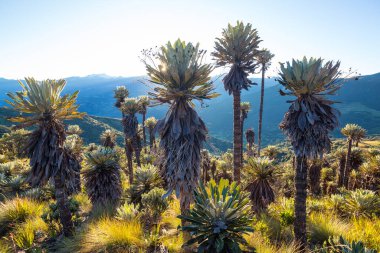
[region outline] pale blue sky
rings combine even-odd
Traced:
[[[145,74],[145,69],[138,57],[141,49],[153,47],[178,38],[193,42],[200,42],[202,48],[212,51],[215,36],[220,36],[222,29],[230,22],[241,20],[252,23],[263,40],[261,46],[269,48],[275,55],[273,73],[278,62],[306,56],[320,56],[326,59],[341,60],[344,68],[353,67],[363,74],[380,73],[380,1],[374,0],[280,0],[276,1],[210,0],[175,1],[171,0],[105,1],[85,0],[23,0],[0,0],[0,77],[13,78],[21,78],[25,76],[34,76],[38,78],[54,78],[102,73],[119,76],[132,76]]]

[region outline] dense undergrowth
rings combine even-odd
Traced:
[[[17,142],[21,140],[19,132],[0,138],[0,144],[8,149],[2,149],[0,169],[1,198],[0,219],[0,252],[101,252],[182,252],[185,239],[182,231],[178,229],[181,225],[179,200],[173,195],[163,199],[165,185],[158,173],[158,169],[154,164],[156,151],[147,149],[142,155],[143,166],[135,171],[135,178],[132,184],[128,184],[128,175],[121,173],[122,193],[118,205],[94,206],[88,197],[84,185],[79,193],[73,194],[70,198],[70,208],[75,227],[75,234],[69,238],[62,237],[57,208],[55,204],[53,186],[49,184],[39,188],[31,188],[24,180],[29,169],[28,160],[22,156],[14,145],[10,145],[9,138]],[[308,240],[312,252],[322,252],[322,248],[328,249],[329,241],[338,241],[340,236],[349,243],[361,241],[367,249],[380,250],[380,201],[378,185],[370,183],[378,179],[379,165],[379,147],[372,145],[373,141],[364,141],[354,152],[354,169],[350,175],[348,189],[336,187],[340,161],[339,152],[346,147],[344,142],[337,140],[334,144],[334,150],[322,160],[318,161],[320,173],[319,180],[309,180],[309,195],[307,203]],[[274,202],[265,204],[262,209],[250,208],[248,225],[254,230],[243,235],[245,243],[240,247],[248,252],[297,252],[292,226],[294,221],[293,176],[290,151],[284,144],[265,148],[262,152],[269,157],[275,173],[260,175],[267,178],[275,197]],[[231,177],[232,167],[229,152],[217,157],[208,153],[208,163],[202,163],[202,170],[209,174],[207,180],[226,178]],[[252,181],[252,168],[247,167],[244,172],[241,187],[243,191]],[[122,171],[126,169],[125,155],[120,148],[116,146],[115,151],[119,157]],[[81,163],[85,169],[89,165],[84,159]],[[195,250],[197,243],[188,247]],[[86,150],[100,147],[82,147]],[[211,172],[214,164],[217,171]]]

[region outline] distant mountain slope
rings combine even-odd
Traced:
[[[121,146],[124,141],[123,137],[121,121],[120,119],[114,118],[95,116],[91,116],[87,115],[82,119],[77,119],[64,122],[68,125],[71,124],[71,125],[76,124],[80,126],[83,131],[82,138],[86,144],[93,143],[99,144],[100,140],[99,138],[101,133],[106,129],[110,129],[114,130],[117,134],[117,141]],[[0,137],[3,133],[10,132],[10,127],[14,124],[6,119],[9,117],[18,115],[16,112],[8,108],[0,107]],[[209,149],[213,153],[218,153],[222,151],[226,151],[227,149],[232,148],[232,144],[226,141],[220,140],[211,136],[210,136],[206,144],[205,148]]]
[[[71,92],[75,90],[81,90],[77,101],[80,105],[80,110],[86,112],[90,115],[99,116],[101,120],[105,117],[111,117],[116,118],[120,117],[120,113],[114,106],[113,90],[119,85],[126,85],[129,91],[131,97],[145,95],[152,90],[153,86],[144,81],[144,77],[111,77],[103,75],[92,75],[85,77],[73,77],[67,78],[68,83],[65,92]],[[366,128],[369,134],[380,134],[380,73],[372,75],[364,76],[357,81],[351,80],[345,84],[334,99],[342,103],[335,105],[342,111],[341,121],[341,125],[351,122],[359,124]],[[205,101],[204,105],[197,104],[197,110],[208,126],[211,136],[215,137],[220,140],[225,140],[225,144],[230,143],[232,139],[232,97],[225,92],[220,79],[215,81],[216,91],[222,95],[210,101]],[[278,92],[279,87],[273,79],[266,79],[263,127],[263,144],[275,143],[283,140],[283,136],[278,126],[289,106],[286,102],[289,98],[280,96]],[[246,128],[252,127],[257,129],[258,110],[260,95],[258,86],[254,86],[248,91],[242,91],[242,101],[249,101],[252,105],[252,109],[245,124]],[[20,90],[16,80],[0,79],[0,106],[5,104],[2,100],[6,98],[5,92]],[[148,109],[148,116],[154,116],[157,118],[161,118],[166,114],[167,106],[159,106]],[[340,134],[337,130],[333,135],[339,138]],[[260,82],[259,78],[253,81]],[[113,122],[114,126],[118,124]],[[107,121],[111,124],[111,120]]]

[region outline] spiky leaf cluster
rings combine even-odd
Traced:
[[[273,202],[275,198],[274,191],[271,185],[274,181],[276,170],[275,166],[272,160],[267,157],[259,157],[257,158],[251,158],[249,159],[245,168],[246,176],[249,181],[246,189],[250,192],[250,196],[253,206],[256,210],[260,210],[265,208],[268,205]]]
[[[145,126],[150,130],[148,131],[153,131],[153,130],[157,123],[157,119],[154,117],[150,117],[148,118],[147,118],[145,122]]]
[[[137,205],[127,203],[123,203],[125,204],[121,206],[116,210],[117,213],[115,218],[119,220],[130,221],[131,221],[136,218],[139,214],[139,206]]]
[[[247,118],[248,114],[251,109],[251,103],[249,102],[241,102],[241,108],[240,106],[242,120],[245,120]]]
[[[361,165],[359,169],[360,169],[360,174],[362,174],[363,175],[364,185],[368,188],[373,190],[376,191],[380,189],[380,155],[375,155],[377,156],[372,157],[366,162]]]
[[[329,151],[331,147],[331,142],[329,138],[329,133],[338,126],[338,121],[339,111],[331,106],[334,102],[325,98],[325,95],[334,95],[337,90],[341,87],[340,82],[337,81],[340,76],[339,68],[340,62],[334,64],[331,60],[324,64],[321,58],[317,59],[313,58],[308,59],[304,56],[303,60],[294,60],[281,65],[280,77],[278,81],[283,85],[287,92],[280,91],[280,95],[285,95],[296,96],[295,100],[289,101],[291,104],[280,125],[280,127],[289,138],[293,147],[296,156],[305,156],[311,158],[316,158]]]
[[[135,115],[140,109],[140,105],[138,100],[135,98],[127,98],[121,107],[121,110],[126,114],[122,121],[124,130],[125,138],[130,139],[131,139],[137,135],[138,131],[138,121],[136,116]]]
[[[129,96],[129,92],[126,88],[125,86],[117,86],[115,90],[114,91],[114,97],[116,100],[115,106],[118,108],[120,108],[122,104],[123,104],[125,99]]]
[[[221,179],[218,185],[212,179],[205,187],[202,182],[194,192],[194,205],[186,215],[180,215],[179,218],[189,223],[181,228],[189,233],[193,236],[185,245],[190,245],[196,243],[198,244],[198,252],[215,252],[219,253],[224,252],[241,252],[239,244],[246,245],[243,235],[254,230],[250,227],[251,217],[249,199],[246,193],[242,192],[234,181],[231,185],[228,180]]]
[[[259,54],[256,57],[257,62],[262,65],[261,66],[262,70],[266,71],[270,66],[271,62],[272,59],[275,55],[271,53],[268,49],[264,48],[265,49],[260,50]]]
[[[24,115],[17,117],[10,118],[11,121],[23,124],[25,126],[41,123],[40,121],[49,117],[59,121],[80,118],[85,114],[77,112],[79,106],[75,104],[79,91],[77,91],[70,95],[68,94],[61,96],[61,93],[67,83],[64,79],[54,80],[49,80],[37,81],[33,78],[25,78],[25,84],[19,80],[19,83],[24,90],[13,93],[6,93],[12,99],[5,101],[17,111],[21,113],[25,113]]]
[[[363,243],[362,241],[354,241],[350,242],[341,236],[338,237],[340,238],[329,238],[329,240],[323,245],[326,246],[319,251],[322,253],[372,253],[376,253],[377,251],[372,249],[366,248]]]
[[[138,113],[140,109],[140,104],[138,99],[134,98],[126,98],[121,106],[121,109],[124,113],[133,115],[134,114]]]
[[[269,145],[262,150],[262,155],[265,156],[269,157],[270,158],[268,159],[275,160],[280,153],[280,149],[276,146],[273,145]]]
[[[162,46],[156,56],[156,64],[152,58],[153,63],[149,63],[144,59],[144,63],[146,67],[150,82],[157,84],[157,87],[154,88],[154,92],[149,93],[153,99],[160,103],[171,103],[176,100],[190,101],[194,99],[200,101],[212,98],[216,96],[216,94],[212,93],[213,87],[210,76],[213,69],[212,64],[204,64],[203,59],[206,51],[199,50],[199,43],[195,46],[191,43],[186,43],[178,39],[174,44],[168,43],[164,46]]]
[[[138,99],[140,107],[138,113],[142,114],[146,114],[147,110],[147,108],[150,104],[150,98],[147,96],[139,96]]]
[[[61,93],[67,82],[63,79],[57,80],[46,80],[39,82],[32,78],[26,78],[26,85],[20,81],[23,91],[7,94],[12,100],[7,102],[17,111],[25,114],[10,119],[11,121],[21,123],[20,127],[25,127],[37,124],[38,128],[31,133],[27,142],[25,152],[30,159],[31,170],[27,180],[32,186],[39,186],[44,184],[59,172],[61,176],[68,175],[75,173],[68,162],[64,145],[65,137],[65,130],[62,121],[69,119],[80,118],[84,114],[77,111],[78,106],[75,103],[78,93],[77,91],[71,95],[67,94],[61,97]]]
[[[87,193],[92,203],[98,205],[117,204],[120,198],[122,192],[120,172],[119,159],[117,155],[116,151],[109,148],[101,148],[86,154],[86,161],[87,165],[85,170],[83,172],[83,176],[85,181],[85,185]]]
[[[113,148],[116,146],[116,132],[110,129],[108,129],[101,133],[100,140],[101,142],[104,147]]]
[[[162,180],[156,167],[148,164],[149,165],[143,165],[139,168],[137,169],[135,173],[133,182],[130,188],[130,197],[132,202],[137,204],[141,203],[141,196],[156,187],[160,187],[162,184]]]
[[[227,29],[223,29],[222,36],[221,38],[216,38],[216,40],[214,48],[215,50],[212,54],[216,61],[218,67],[230,66],[230,72],[222,79],[225,89],[231,94],[234,90],[239,91],[243,89],[247,89],[252,85],[252,81],[248,77],[249,73],[254,73],[258,64],[255,59],[259,52],[258,50],[258,46],[261,41],[259,37],[256,29],[253,29],[251,24],[244,24],[243,22],[237,21],[236,26],[228,25]]]
[[[366,134],[366,130],[360,126],[356,124],[348,124],[343,128],[341,129],[341,133],[345,136],[354,141],[358,141],[362,140],[365,136]]]
[[[69,125],[67,128],[67,134],[70,135],[75,135],[73,134],[79,135],[83,133],[83,131],[80,127],[79,125]]]
[[[182,207],[187,206],[190,202],[192,197],[191,193],[196,186],[200,173],[200,162],[201,160],[200,151],[206,138],[207,130],[204,123],[193,108],[191,100],[195,99],[201,101],[215,97],[216,93],[212,93],[213,87],[210,81],[210,74],[213,68],[210,64],[203,64],[204,51],[199,51],[199,45],[193,46],[193,44],[178,40],[173,44],[169,43],[165,46],[161,47],[157,55],[157,64],[152,65],[144,61],[151,82],[158,85],[150,95],[160,103],[169,103],[170,107],[164,119],[158,122],[156,127],[161,137],[160,147],[163,151],[161,162],[163,170],[162,172],[169,188],[169,193],[175,189],[177,195],[181,195],[181,203]]]
[[[142,194],[141,199],[142,206],[146,209],[145,210],[152,214],[155,220],[159,219],[159,218],[163,212],[167,210],[169,206],[169,202],[168,198],[163,198],[163,196],[166,192],[165,190],[161,188],[156,187],[146,193]]]

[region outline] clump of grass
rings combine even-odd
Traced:
[[[29,250],[33,247],[36,246],[35,244],[37,240],[39,240],[45,237],[48,230],[48,225],[40,218],[32,218],[34,219],[29,219],[24,223],[20,224],[15,230],[13,234],[13,239],[18,248],[22,250]]]
[[[315,212],[317,213],[311,213],[308,218],[309,224],[308,229],[309,227],[310,243],[321,245],[331,237],[333,237],[341,235],[350,229],[349,225],[334,215],[329,215],[325,213]]]
[[[250,252],[254,249],[256,253],[295,253],[300,252],[299,250],[299,246],[293,241],[292,241],[288,243],[282,243],[278,245],[274,245],[267,241],[260,233],[256,232],[252,233],[249,233],[251,234],[245,236],[246,241],[247,240],[249,247],[247,250]]]
[[[379,233],[380,229],[380,217],[370,219],[363,217],[358,219],[353,219],[351,223],[351,228],[343,233],[341,234],[350,241],[356,240],[354,241],[362,241],[366,247],[368,247],[380,251],[380,237]]]
[[[15,197],[17,198],[0,203],[0,234],[2,234],[8,230],[9,228],[17,223],[25,222],[28,218],[32,219],[38,217],[40,217],[43,211],[43,204],[33,200],[27,198],[23,198]]]
[[[103,218],[98,221],[93,223],[89,225],[89,229],[83,236],[81,252],[85,253],[106,251],[113,252],[137,252],[144,249],[146,247],[144,238],[143,234],[143,230],[139,222],[135,220],[133,221],[124,221],[116,220],[108,218]]]

